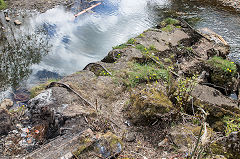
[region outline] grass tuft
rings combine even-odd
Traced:
[[[173,25],[170,24],[165,27],[161,28],[162,31],[169,32],[173,31]]]
[[[5,0],[0,0],[0,10],[3,10],[7,8],[7,4],[3,1]]]
[[[134,87],[138,84],[145,82],[155,81],[161,79],[165,81],[168,81],[169,77],[169,72],[165,69],[161,69],[157,68],[155,64],[142,65],[138,63],[134,63],[132,69],[132,70],[127,73],[128,75],[128,80],[129,84],[128,85],[132,86],[130,87]]]
[[[235,63],[222,58],[222,57],[215,56],[213,57],[206,62],[216,68],[220,69],[225,72],[230,73],[233,75],[235,75],[237,71],[237,67]]]

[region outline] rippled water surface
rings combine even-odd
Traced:
[[[41,14],[37,14],[30,18],[25,18],[23,25],[13,29],[13,31],[20,30],[14,37],[12,50],[7,52],[1,56],[1,82],[6,81],[2,84],[16,87],[20,84],[26,83],[31,86],[43,78],[58,78],[75,72],[82,69],[88,63],[101,60],[111,50],[113,46],[126,42],[130,38],[135,36],[147,29],[154,26],[165,16],[170,12],[177,12],[185,18],[196,18],[201,19],[193,26],[197,28],[207,27],[219,34],[223,36],[232,47],[232,52],[231,56],[235,61],[239,61],[240,27],[240,15],[235,13],[226,11],[212,5],[203,5],[197,2],[191,2],[184,0],[174,0],[170,1],[166,0],[103,0],[101,5],[98,6],[90,11],[75,18],[74,14],[99,2],[85,3],[81,5],[78,1],[71,7],[66,8],[62,7],[58,7]],[[20,49],[22,45],[24,49]]]

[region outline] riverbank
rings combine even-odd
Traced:
[[[228,6],[233,8],[237,10],[238,11],[240,11],[240,4],[239,0],[217,0],[217,1],[225,6]]]
[[[71,5],[75,2],[72,0],[47,0],[49,1],[43,0],[19,0],[6,0],[7,6],[9,10],[34,10],[42,13],[50,9],[60,5],[69,6],[67,5]]]
[[[1,110],[1,116],[5,119],[1,123],[4,136],[2,138],[2,154],[6,156],[20,156],[28,154],[27,157],[34,158],[109,158],[113,157],[124,158],[159,158],[163,157],[174,158],[183,158],[200,155],[205,158],[212,158],[221,156],[227,158],[234,158],[239,157],[239,144],[240,137],[238,128],[240,112],[238,99],[228,98],[232,94],[238,97],[239,87],[238,70],[236,64],[226,59],[229,52],[229,47],[221,37],[213,32],[203,28],[204,34],[192,29],[185,21],[168,18],[163,21],[155,28],[147,30],[135,38],[130,39],[125,43],[116,47],[101,61],[87,65],[83,70],[66,77],[58,82],[47,84],[44,92],[39,92],[45,87],[32,89],[32,93],[37,95],[19,109],[9,111],[7,106]]]

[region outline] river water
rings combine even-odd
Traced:
[[[73,6],[66,8],[61,6],[47,11],[47,12],[24,18],[23,23],[20,27],[12,27],[11,31],[13,38],[7,39],[11,41],[8,45],[13,45],[9,48],[1,47],[3,51],[1,58],[1,81],[0,86],[6,88],[17,87],[21,85],[25,87],[30,87],[47,78],[60,78],[80,70],[89,63],[101,60],[111,50],[113,46],[126,42],[130,38],[136,36],[145,30],[156,25],[164,17],[174,12],[180,14],[184,18],[200,19],[194,25],[195,28],[207,27],[219,34],[223,36],[232,47],[231,57],[233,61],[239,61],[240,45],[240,15],[233,12],[226,11],[225,9],[214,5],[205,5],[196,1],[192,2],[180,0],[102,0],[100,5],[90,11],[75,18],[74,15],[84,9],[99,2],[84,3],[82,6],[78,0]],[[3,93],[1,98],[5,98],[7,93]]]

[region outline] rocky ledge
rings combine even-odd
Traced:
[[[239,158],[240,146],[240,113],[238,96],[239,92],[239,67],[227,59],[230,48],[221,36],[205,28],[200,31],[195,30],[182,20],[167,18],[156,27],[145,31],[137,37],[130,39],[124,44],[114,47],[102,61],[88,64],[83,70],[66,77],[61,80],[36,87],[31,90],[33,98],[18,108],[11,108],[12,103],[7,99],[1,106],[0,116],[1,120],[1,150],[0,154],[5,157],[61,159],[72,158],[194,158]]]

